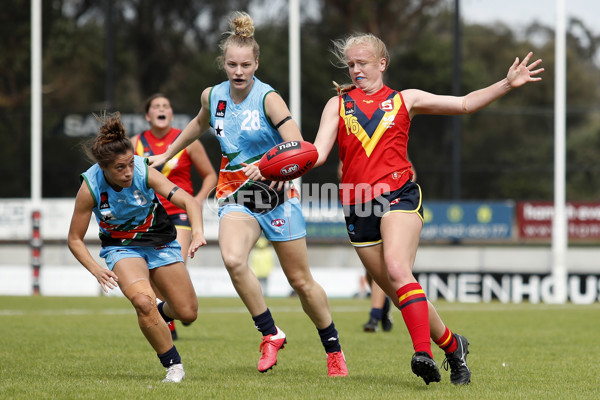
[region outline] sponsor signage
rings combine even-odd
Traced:
[[[518,202],[516,209],[516,216],[519,229],[519,236],[523,239],[550,239],[552,235],[552,222],[554,214],[554,206],[553,202]],[[595,240],[600,239],[600,203],[571,202],[566,204],[566,213],[568,220],[568,235],[570,239]]]
[[[421,235],[422,240],[440,240],[457,239],[480,240],[505,240],[512,239],[513,233],[513,226],[514,206],[512,202],[428,202],[424,207],[424,225]],[[341,239],[348,240],[348,237],[341,207],[335,208],[302,207],[307,225],[307,234],[309,239]]]
[[[520,303],[527,301],[534,304],[554,302],[554,281],[552,275],[490,273],[486,274],[474,273],[419,273],[416,277],[430,300],[434,301],[440,298],[450,302],[478,303],[483,302],[488,303],[494,300],[498,300],[502,303]],[[592,304],[600,301],[600,276],[593,274],[570,274],[567,279],[568,300],[575,304]]]
[[[348,240],[348,236],[344,219],[342,207],[337,205],[328,205],[314,206],[310,203],[308,204],[303,204],[303,212],[306,223],[307,239],[311,240],[315,239],[320,240]]]
[[[98,130],[101,124],[91,112],[87,114],[69,114],[65,116],[61,125],[55,128],[59,132],[71,137],[81,137],[94,136],[98,134]],[[141,113],[135,114],[121,113],[121,120],[126,129],[129,136],[141,133],[149,128],[149,123],[145,120],[145,116]],[[186,127],[191,118],[188,114],[174,114],[172,124],[175,127],[182,129]]]
[[[424,226],[420,237],[425,240],[448,239],[489,240],[494,239],[511,239],[514,210],[513,202],[427,202],[424,206]]]

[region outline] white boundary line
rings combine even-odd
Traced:
[[[584,305],[566,304],[562,305],[542,304],[512,304],[490,303],[464,304],[466,303],[439,303],[435,305],[438,311],[451,312],[489,312],[498,311],[502,312],[506,311],[517,312],[533,312],[572,309],[583,309],[587,308],[600,309],[600,304],[598,303]],[[67,315],[119,315],[134,314],[134,309],[109,309],[101,310],[79,309],[68,309],[46,310],[41,311],[5,310],[0,309],[0,317],[23,316],[44,316]],[[246,308],[242,307],[216,307],[204,308],[200,307],[198,314],[243,314],[248,312]],[[365,312],[369,310],[363,305],[358,305],[354,306],[331,306],[332,313]],[[304,313],[301,307],[274,306],[269,308],[272,312]]]

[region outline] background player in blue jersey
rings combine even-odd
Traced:
[[[305,223],[295,191],[279,187],[274,190],[265,184],[257,166],[261,156],[273,146],[284,141],[302,139],[299,127],[291,118],[289,109],[279,94],[255,76],[259,59],[259,46],[253,37],[254,27],[252,19],[246,13],[236,13],[231,23],[231,32],[221,45],[222,53],[219,61],[227,75],[228,81],[202,91],[200,111],[166,152],[150,158],[151,166],[163,164],[212,126],[221,145],[222,159],[216,196],[220,205],[219,243],[222,256],[233,285],[249,311],[257,328],[263,336],[260,348],[262,355],[258,363],[258,371],[265,372],[277,364],[277,353],[286,343],[286,334],[277,327],[266,304],[258,279],[248,265],[249,254],[262,232],[271,241],[287,279],[300,299],[304,310],[316,326],[327,355],[328,376],[346,376],[348,372],[336,329],[332,319],[325,290],[313,279],[308,264]]]
[[[82,183],[76,198],[68,238],[69,248],[80,263],[93,274],[105,292],[118,286],[135,308],[140,329],[157,354],[167,373],[163,382],[180,382],[185,376],[180,356],[174,345],[165,319],[176,319],[191,323],[196,319],[198,306],[197,297],[182,258],[181,248],[176,240],[176,230],[156,195],[160,194],[187,212],[191,221],[192,235],[188,256],[193,257],[198,248],[206,244],[203,232],[201,208],[191,195],[180,189],[158,171],[148,167],[146,159],[134,155],[132,145],[117,114],[101,117],[103,124],[91,147],[90,156],[98,162],[82,174]],[[91,255],[84,241],[92,213],[96,216],[100,229],[102,248],[100,255],[107,262],[108,270],[99,265]],[[154,293],[150,285],[150,278],[167,300],[157,306]]]

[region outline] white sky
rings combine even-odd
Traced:
[[[502,22],[514,28],[523,28],[533,22],[538,21],[550,26],[554,26],[556,19],[556,0],[460,0],[460,5],[462,17],[468,23],[492,23],[498,21]],[[583,20],[587,28],[592,30],[596,34],[600,34],[600,0],[564,0],[567,17],[575,16]],[[257,21],[278,19],[281,9],[281,2],[286,0],[273,0],[270,7],[261,7],[259,12],[251,9],[250,11]],[[315,18],[318,13],[314,0],[299,0],[303,5],[303,11],[308,18]],[[446,0],[450,7],[454,8],[454,0]],[[278,3],[277,7],[271,5]]]
[[[499,21],[518,29],[536,21],[554,27],[556,22],[556,0],[461,0],[460,6],[462,16],[465,22],[476,23],[490,23]],[[584,22],[585,26],[597,35],[600,34],[600,0],[564,0],[567,17],[567,21],[572,16],[580,19]]]

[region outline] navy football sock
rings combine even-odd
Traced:
[[[165,303],[164,301],[160,303],[157,306],[159,312],[162,317],[167,323],[173,321],[173,318],[168,317],[164,312],[163,309]]]
[[[318,332],[326,352],[329,353],[337,352],[341,351],[341,346],[339,342],[339,336],[337,331],[333,322],[332,321],[331,325],[323,329],[318,329]]]
[[[252,317],[254,321],[256,328],[261,332],[263,336],[272,335],[276,334],[277,332],[276,326],[269,309],[268,309],[263,313]]]
[[[157,354],[162,364],[165,368],[169,368],[172,365],[177,364],[181,364],[181,359],[179,354],[175,346],[172,347],[172,348],[163,354]]]
[[[372,308],[370,312],[371,319],[372,318],[373,318],[379,321],[382,319],[383,315],[383,309],[379,308]]]

